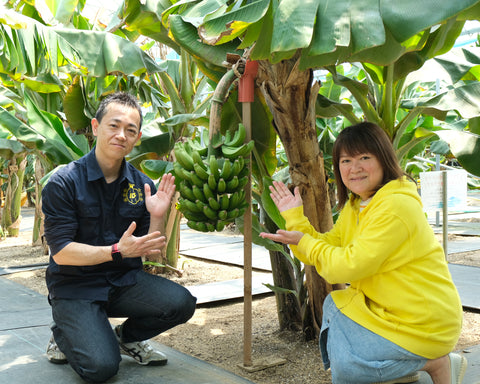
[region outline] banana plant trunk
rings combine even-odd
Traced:
[[[7,236],[12,237],[17,237],[19,234],[21,217],[20,213],[21,209],[21,196],[23,189],[23,182],[27,160],[25,155],[21,157],[15,157],[10,161],[10,165],[8,167],[8,184],[5,199],[4,210],[2,216],[2,227]]]
[[[266,61],[259,61],[259,73],[257,79],[268,106],[273,116],[275,128],[283,144],[290,167],[290,173],[293,184],[299,187],[304,205],[304,212],[317,231],[326,232],[332,228],[333,222],[327,184],[324,169],[323,155],[320,151],[317,139],[315,120],[315,104],[320,84],[313,81],[313,74],[311,70],[302,71],[298,70],[298,55],[293,58],[274,65]],[[332,286],[319,276],[314,267],[305,265],[306,284],[309,298],[308,303],[309,312],[304,317],[303,329],[307,338],[312,340],[318,333],[321,325],[323,301],[328,294],[332,290]]]

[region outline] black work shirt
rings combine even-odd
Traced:
[[[141,257],[123,259],[120,263],[108,262],[91,266],[72,266],[56,264],[52,256],[56,254],[72,241],[97,246],[112,245],[118,241],[131,223],[135,221],[137,225],[134,235],[141,236],[149,233],[150,215],[145,206],[144,183],[150,184],[153,193],[157,191],[152,181],[124,160],[119,177],[115,182],[107,184],[98,163],[93,149],[90,153],[58,170],[50,179],[42,191],[42,209],[45,216],[44,226],[46,239],[51,251],[50,259],[46,274],[47,287],[51,298],[107,300],[110,287],[133,285],[136,281],[135,275],[142,267]]]

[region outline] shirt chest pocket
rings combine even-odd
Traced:
[[[138,235],[141,231],[147,217],[147,214],[143,206],[120,205],[119,210],[119,216],[118,220],[123,230],[122,232],[127,229],[130,224],[134,221],[136,222],[137,226],[136,230],[134,234]],[[144,232],[139,234],[145,234]]]
[[[83,204],[78,204],[78,214],[79,226],[80,230],[78,232],[84,240],[88,239],[87,243],[92,244],[96,243],[96,239],[100,233],[100,229],[102,225],[101,218],[101,209],[99,205],[91,204],[87,205]]]

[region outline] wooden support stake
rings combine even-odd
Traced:
[[[238,365],[249,372],[253,372],[286,363],[286,359],[276,358],[264,358],[254,364],[252,362],[252,209],[251,205],[252,201],[252,190],[251,186],[252,176],[252,154],[250,153],[246,158],[248,169],[248,181],[245,187],[245,199],[247,204],[247,208],[244,217],[244,358],[243,365]],[[254,100],[254,79],[257,73],[258,63],[250,61],[247,61],[244,74],[240,80],[239,89],[239,100],[242,104],[242,118],[246,131],[246,142],[252,141],[252,127],[251,104]]]
[[[251,348],[252,342],[252,211],[251,204],[252,200],[251,191],[251,164],[252,158],[251,153],[247,156],[248,176],[248,181],[245,187],[245,200],[248,205],[244,217],[244,367],[252,366]],[[246,132],[246,142],[250,141],[252,136],[251,131],[251,104],[247,102],[242,104],[242,117]]]

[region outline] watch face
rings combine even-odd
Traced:
[[[121,253],[117,251],[118,252],[112,252],[112,258],[113,262],[117,263],[122,261],[122,257]]]
[[[111,250],[111,254],[113,262],[117,263],[121,262],[123,258],[121,252],[119,252],[118,247],[118,243],[116,243],[112,245]]]

